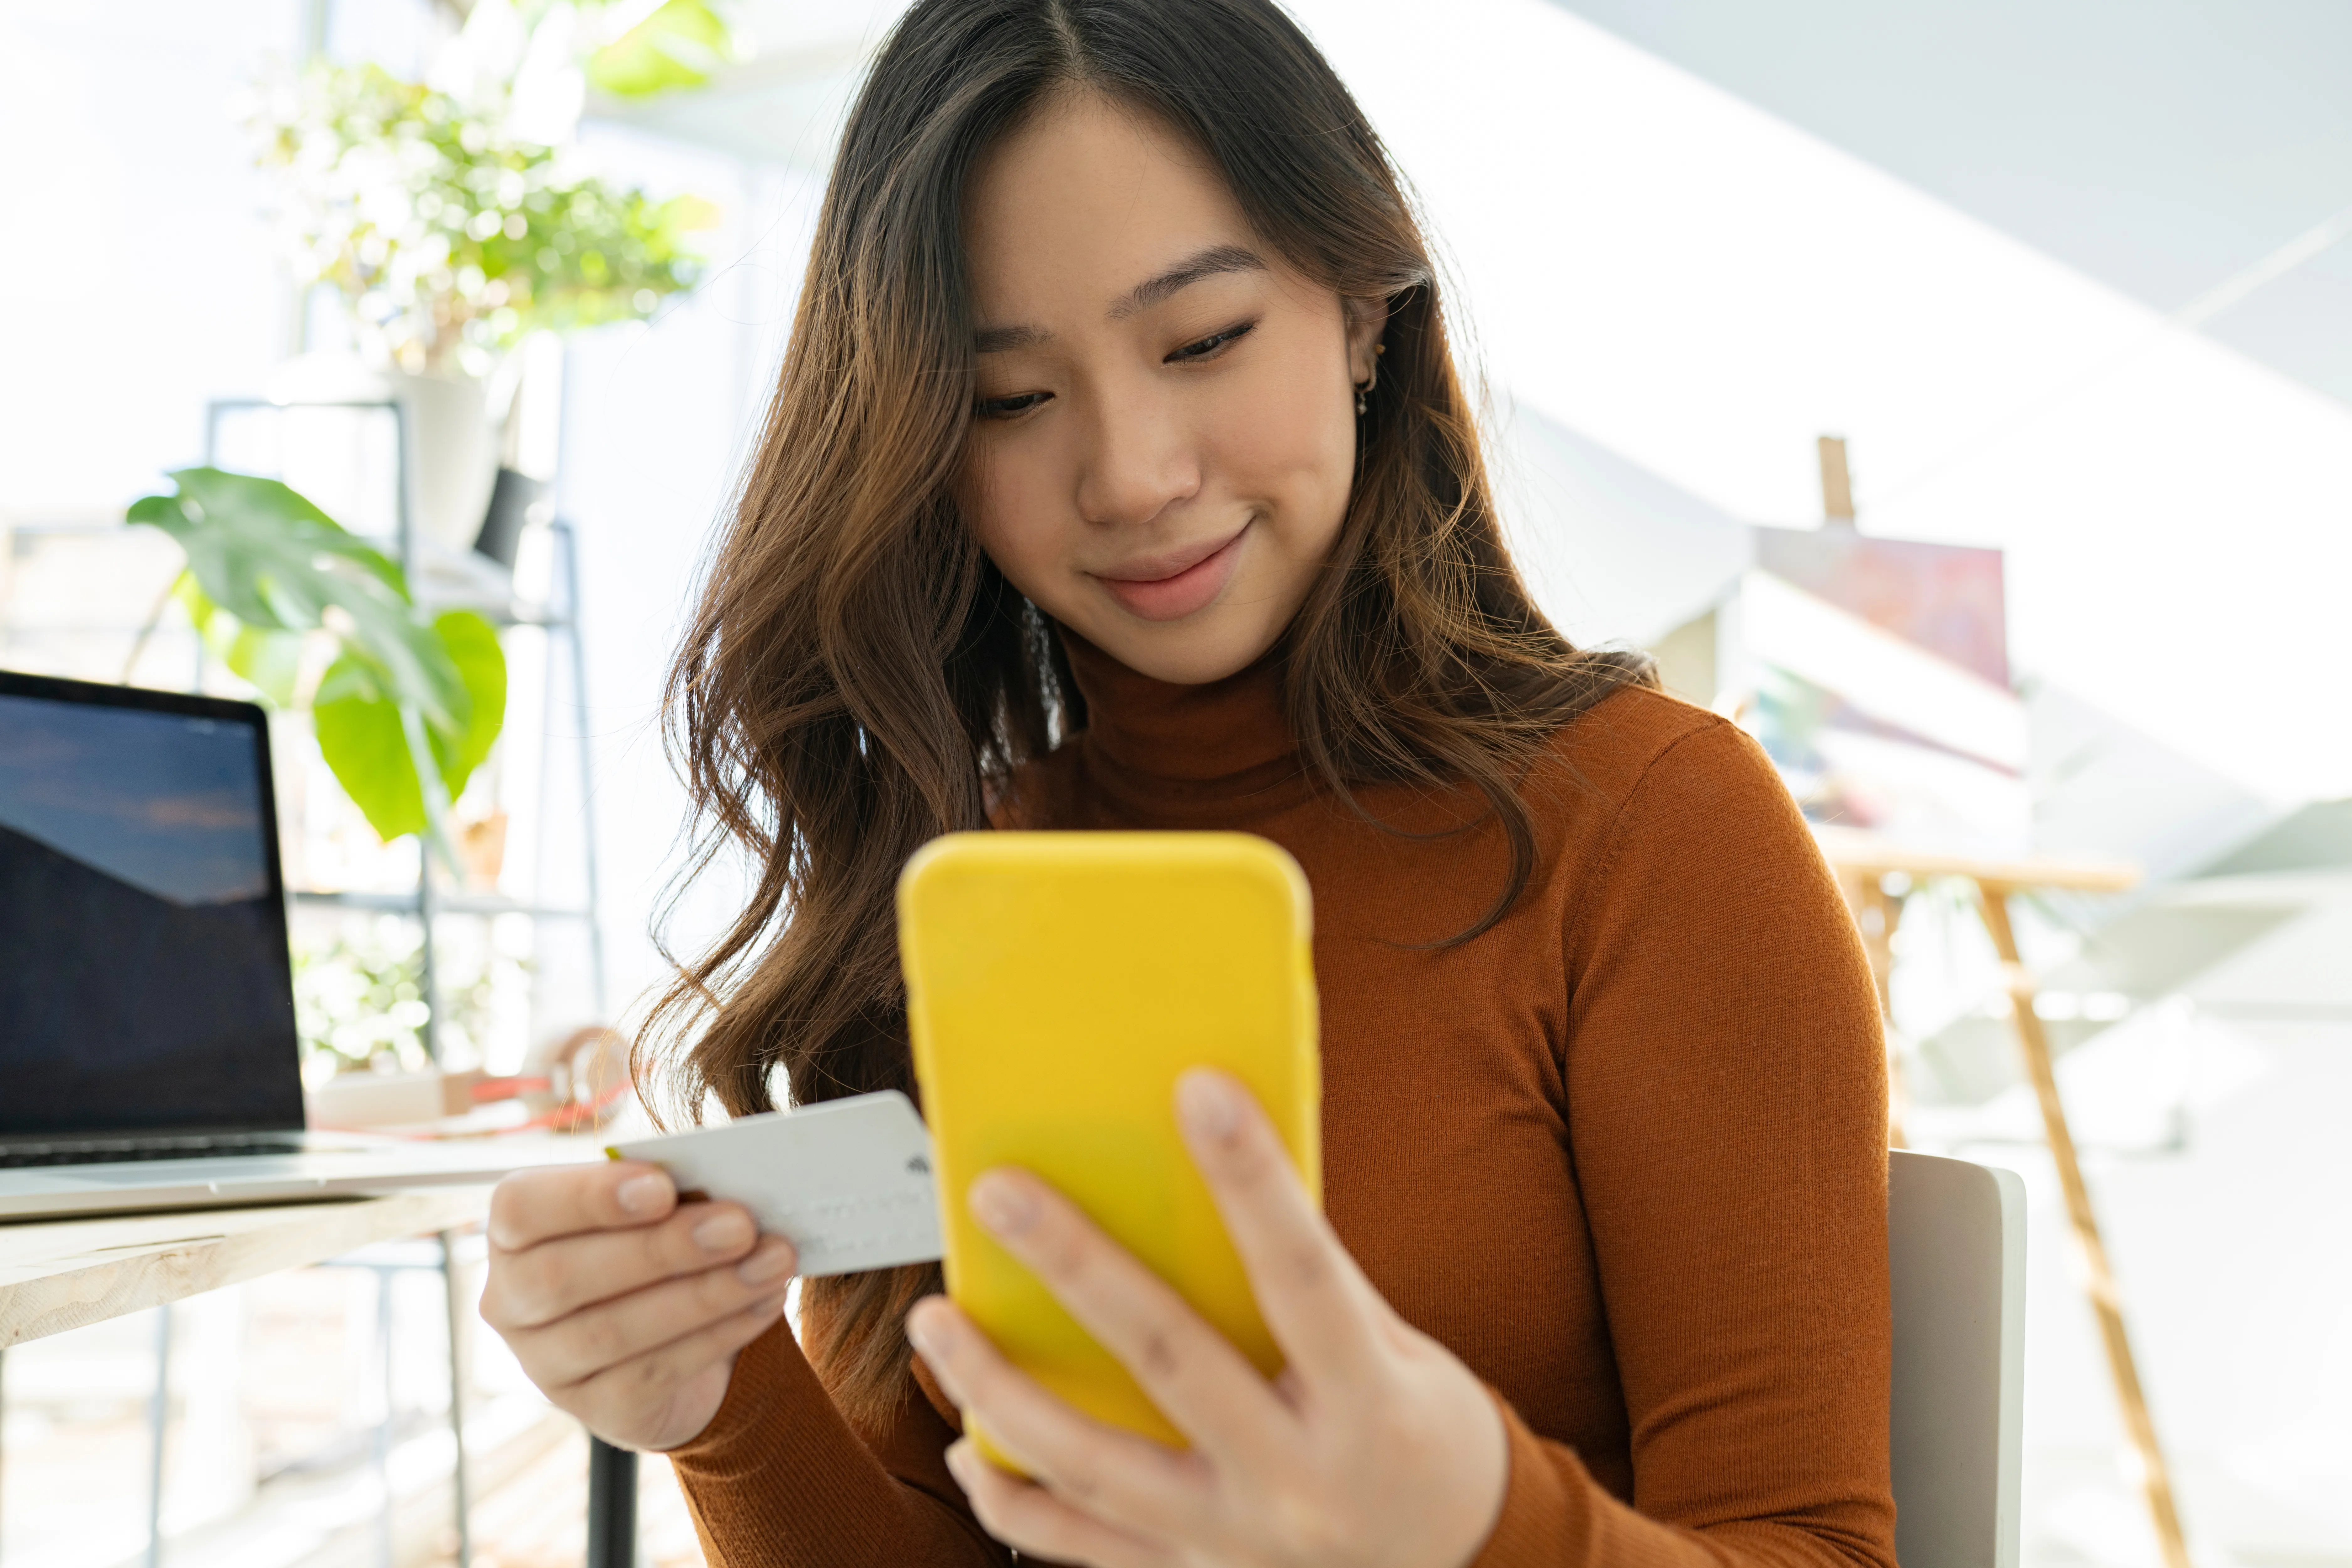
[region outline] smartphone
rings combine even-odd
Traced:
[[[974,1177],[995,1165],[1020,1165],[1054,1185],[1181,1296],[1269,1378],[1285,1363],[1257,1311],[1244,1268],[1178,1131],[1173,1097],[1178,1076],[1195,1066],[1220,1068],[1248,1087],[1266,1111],[1309,1194],[1320,1204],[1319,1066],[1307,882],[1292,858],[1265,839],[1234,833],[984,832],[945,836],[913,856],[898,884],[898,910],[915,1067],[935,1160],[948,1293],[1007,1356],[1055,1394],[1095,1417],[1181,1447],[1185,1441],[1120,1365],[971,1216],[965,1196]],[[981,1432],[982,1451],[1012,1468]]]

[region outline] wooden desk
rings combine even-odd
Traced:
[[[172,1302],[281,1270],[309,1266],[373,1243],[430,1234],[479,1222],[488,1213],[489,1187],[440,1188],[386,1196],[289,1205],[0,1224],[0,1349]]]
[[[450,1265],[452,1232],[487,1217],[490,1187],[443,1187],[389,1195],[286,1205],[0,1223],[0,1349],[174,1302],[278,1271],[314,1265],[375,1243],[438,1233],[442,1242],[453,1348],[459,1333],[460,1304]],[[161,1338],[148,1491],[149,1564],[159,1558],[167,1334]],[[457,1447],[453,1476],[460,1568],[470,1561],[459,1359],[451,1355],[451,1426]]]
[[[375,1243],[441,1233],[481,1222],[488,1215],[490,1186],[438,1188],[380,1197],[47,1221],[0,1222],[0,1349],[173,1302],[282,1270],[314,1265]],[[588,1568],[626,1568],[635,1556],[635,1455],[592,1437],[588,1511]],[[452,1359],[452,1413],[458,1445],[456,1478],[460,1565],[470,1557],[457,1363]],[[458,1304],[452,1288],[452,1342],[458,1330]]]

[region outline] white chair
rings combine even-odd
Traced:
[[[2015,1568],[2019,1559],[2026,1195],[2015,1172],[1898,1150],[1890,1156],[1888,1235],[1894,1329],[1893,1387],[1890,1428],[1898,1562],[1902,1568]]]

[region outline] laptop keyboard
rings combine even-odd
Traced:
[[[226,1155],[282,1154],[307,1152],[300,1135],[281,1133],[61,1140],[51,1142],[0,1144],[0,1169],[219,1157]]]

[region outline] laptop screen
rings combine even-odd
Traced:
[[[304,1123],[289,950],[263,714],[253,705],[0,673],[0,1135],[293,1130]]]

